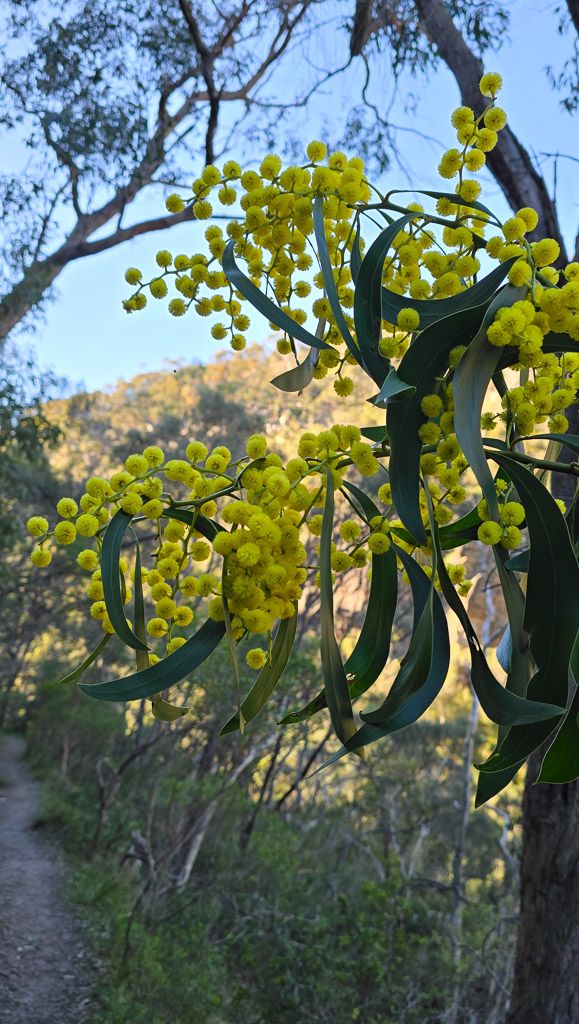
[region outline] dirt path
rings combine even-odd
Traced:
[[[87,975],[88,962],[78,927],[70,910],[66,906],[60,891],[65,875],[64,865],[55,844],[33,827],[39,812],[38,788],[22,758],[26,747],[22,739],[0,735],[0,1024],[82,1024],[91,1020],[90,982]]]

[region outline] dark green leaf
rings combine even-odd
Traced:
[[[272,647],[272,657],[261,670],[252,688],[241,704],[241,714],[244,722],[248,723],[256,716],[270,698],[286,667],[294,644],[298,617],[297,612],[290,618],[280,621]],[[240,728],[240,712],[236,712],[222,728],[219,735],[223,735],[236,731]]]
[[[388,361],[379,353],[379,344],[382,328],[382,279],[384,264],[389,249],[397,234],[412,219],[412,215],[406,215],[385,229],[372,244],[361,263],[356,283],[354,301],[354,318],[358,345],[361,355],[361,363],[378,386],[382,386],[388,367]]]
[[[240,292],[267,320],[273,323],[291,337],[317,349],[326,349],[331,347],[300,325],[280,309],[276,304],[257,288],[239,268],[234,257],[235,240],[230,239],[223,252],[222,261],[223,271],[234,288]]]
[[[515,554],[510,556],[505,563],[506,567],[512,571],[523,572],[528,572],[529,566],[529,561],[530,551],[528,548],[520,551]]]
[[[530,552],[524,626],[530,637],[530,645],[537,669],[529,684],[527,694],[532,702],[547,701],[560,708],[559,715],[563,713],[567,700],[569,663],[577,632],[577,595],[579,591],[579,571],[565,520],[552,496],[535,476],[505,453],[496,452],[491,456],[509,475],[525,508],[530,541]],[[524,759],[546,739],[557,725],[558,717],[554,714],[552,718],[534,725],[520,725],[510,729],[499,748],[480,769],[484,771],[502,771],[510,768]]]
[[[455,430],[459,444],[467,459],[486,499],[491,517],[497,518],[497,498],[493,478],[488,466],[482,443],[480,422],[483,404],[490,381],[497,369],[501,352],[499,347],[491,345],[486,336],[488,327],[494,319],[498,309],[509,306],[526,295],[526,290],[508,285],[500,291],[488,307],[479,330],[460,360],[455,372],[453,382],[453,393],[455,405]]]
[[[370,590],[364,623],[355,646],[344,667],[348,680],[350,696],[353,701],[369,689],[378,677],[386,664],[389,652],[392,626],[397,602],[397,573],[395,556],[391,548],[386,554],[372,556],[372,572]],[[281,725],[294,724],[305,720],[327,707],[325,691],[321,690],[304,708],[286,715],[281,721]]]
[[[153,716],[162,721],[169,722],[173,722],[186,715],[189,709],[188,707],[173,705],[162,698],[158,694],[153,696],[151,700]]]
[[[225,634],[225,623],[209,620],[179,649],[156,664],[146,669],[123,678],[92,684],[79,684],[79,688],[94,699],[106,701],[132,701],[150,697],[165,690],[182,680],[203,663],[218,645]]]
[[[475,802],[476,809],[481,806],[500,792],[511,782],[525,762],[522,761],[517,764],[504,771],[491,773],[483,772],[479,774]]]
[[[395,552],[402,561],[409,576],[414,600],[414,620],[412,637],[406,654],[401,663],[399,671],[386,699],[380,708],[362,715],[364,723],[354,736],[324,764],[325,768],[350,752],[374,742],[417,721],[432,703],[440,691],[447,674],[450,658],[450,647],[445,613],[439,598],[430,580],[413,558],[401,549],[394,548]]]
[[[111,638],[111,634],[104,634],[94,650],[87,655],[87,656],[79,666],[69,674],[58,681],[60,683],[70,683],[76,681],[97,659],[104,648]]]
[[[438,574],[441,590],[448,604],[461,623],[469,648],[471,660],[471,682],[482,708],[491,721],[503,725],[542,721],[560,713],[560,709],[551,705],[527,700],[503,687],[491,672],[477,635],[464,606],[450,579],[442,558],[437,530],[433,521],[431,525],[434,545],[438,555]]]
[[[542,783],[553,783],[562,784],[572,782],[579,777],[579,688],[577,687],[572,703],[554,740],[545,755],[537,782]]]
[[[303,361],[292,368],[278,375],[269,382],[280,390],[289,393],[300,393],[312,382],[314,370],[317,364],[318,356],[317,351],[311,348],[308,354]]]
[[[325,691],[329,710],[334,729],[339,739],[345,742],[356,732],[348,684],[334,629],[332,572],[331,567],[331,547],[333,535],[334,515],[334,485],[331,471],[326,469],[326,498],[324,508],[320,546],[321,660]]]
[[[328,250],[324,224],[324,199],[322,195],[317,195],[314,201],[314,207],[313,220],[318,252],[326,293],[339,331],[349,351],[356,361],[360,363],[360,352],[351,334],[345,319],[341,302],[339,298],[333,270]]]
[[[356,284],[362,259],[360,243],[360,235],[361,229],[359,215],[356,218],[356,229],[352,245],[350,265],[353,283]]]
[[[391,369],[388,374],[378,394],[373,398],[369,400],[372,404],[380,408],[386,408],[387,404],[406,398],[415,393],[416,389],[414,385],[408,384],[400,379],[395,369]]]
[[[517,257],[514,257],[494,269],[480,281],[456,295],[441,299],[414,300],[409,296],[396,294],[384,287],[382,295],[382,311],[384,319],[394,324],[401,309],[412,308],[419,314],[421,330],[454,313],[486,303],[494,294],[506,277]]]
[[[134,578],[134,611],[135,633],[142,642],[146,644],[145,610],[141,566],[140,546],[136,534],[132,531],[135,537],[136,547],[135,580]],[[136,650],[136,664],[137,670],[143,670],[147,668],[149,664],[148,650]]]
[[[101,558],[102,584],[107,612],[115,632],[126,645],[136,650],[148,651],[147,644],[136,635],[131,628],[125,616],[119,562],[122,542],[125,532],[132,520],[132,516],[119,509],[110,521],[104,533]]]
[[[415,541],[422,544],[426,540],[419,505],[419,475],[422,444],[417,432],[425,420],[420,405],[423,397],[435,390],[437,377],[447,369],[449,352],[459,344],[467,344],[478,330],[485,312],[485,306],[478,306],[446,317],[421,332],[414,340],[402,359],[398,368],[399,376],[409,384],[416,386],[416,393],[404,401],[389,406],[387,412],[387,427],[391,450],[389,468],[393,502],[401,519]]]
[[[387,440],[387,432],[385,426],[372,426],[370,427],[361,428],[361,432],[363,436],[375,443],[381,443]]]
[[[552,440],[566,446],[575,452],[579,453],[579,435],[556,433],[543,433],[541,434],[535,434],[528,437],[522,437],[521,440],[526,440],[545,439],[550,441]]]

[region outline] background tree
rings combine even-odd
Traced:
[[[192,216],[188,209],[179,217],[155,216],[139,220],[143,199],[156,186],[196,176],[202,164],[235,148],[243,155],[246,145],[274,140],[279,147],[282,128],[292,140],[291,108],[312,106],[321,87],[341,75],[351,93],[358,59],[366,64],[366,86],[344,117],[342,138],[364,146],[371,165],[385,165],[398,154],[396,130],[384,109],[371,100],[374,77],[379,81],[386,62],[395,82],[404,71],[429,77],[443,61],[455,77],[463,102],[476,105],[482,54],[497,48],[508,31],[510,6],[502,3],[382,2],[343,0],[241,0],[218,7],[192,4],[189,0],[118,3],[112,19],[109,5],[62,2],[48,13],[42,3],[5,0],[3,30],[8,43],[0,73],[0,122],[17,153],[25,152],[24,170],[0,178],[3,213],[4,276],[0,282],[0,338],[5,336],[45,299],[61,271],[69,262],[105,251],[139,235],[173,226]],[[524,195],[540,213],[539,231],[560,240],[556,208],[531,154],[509,128],[488,163],[511,206],[518,208]],[[291,62],[308,37],[310,48],[328,54],[328,30],[340,59],[309,72],[307,88],[291,72]],[[564,73],[551,75],[567,107],[572,110],[577,56],[576,44]],[[561,30],[572,32],[577,20],[573,4],[560,6]]]

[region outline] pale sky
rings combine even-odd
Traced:
[[[190,252],[203,249],[206,223],[182,225],[167,232],[147,235],[104,253],[70,264],[57,280],[58,296],[31,341],[40,364],[69,379],[72,390],[102,388],[141,372],[162,369],[168,361],[207,362],[221,346],[209,336],[210,323],[191,313],[180,319],[171,318],[164,303],[150,299],[146,311],[129,316],[121,309],[121,301],[129,292],[122,275],[129,264],[151,269],[158,248]],[[487,69],[501,71],[505,84],[499,102],[507,111],[512,129],[540,160],[543,153],[559,153],[579,159],[576,124],[560,107],[543,71],[546,65],[560,66],[571,51],[571,41],[558,36],[552,3],[517,1],[510,4],[512,19],[510,38],[496,55],[487,58]],[[440,140],[440,146],[407,132],[399,133],[398,144],[406,163],[412,167],[417,187],[441,187],[435,168],[442,150],[455,143],[448,116],[460,100],[453,77],[443,67],[429,81],[404,79],[390,116],[392,122],[413,127]],[[315,103],[304,125],[304,145],[312,138],[324,138],[326,124],[334,142],[344,128],[340,121],[350,96],[357,94],[353,81],[361,82],[362,66],[358,63],[348,78],[337,79]],[[557,162],[557,196],[564,232],[571,247],[579,219],[579,191],[575,186],[578,164],[562,156]],[[138,219],[163,213],[163,192],[153,190],[134,207],[132,217]],[[485,201],[506,216],[507,207],[492,180],[485,192]],[[383,180],[390,187],[409,187],[403,173],[394,164]],[[421,96],[415,115],[404,114],[402,98],[406,89]],[[268,335],[268,324],[258,326],[256,313],[250,339],[259,342]],[[553,189],[553,159],[543,163],[548,186]],[[392,84],[386,67],[382,84],[386,95]],[[227,156],[239,156],[233,148]]]

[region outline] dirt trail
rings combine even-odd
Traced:
[[[60,891],[65,878],[65,868],[56,845],[33,827],[39,813],[38,787],[23,760],[25,745],[22,739],[10,736],[0,736],[0,1024],[83,1024],[91,1020],[89,964],[78,926]]]

